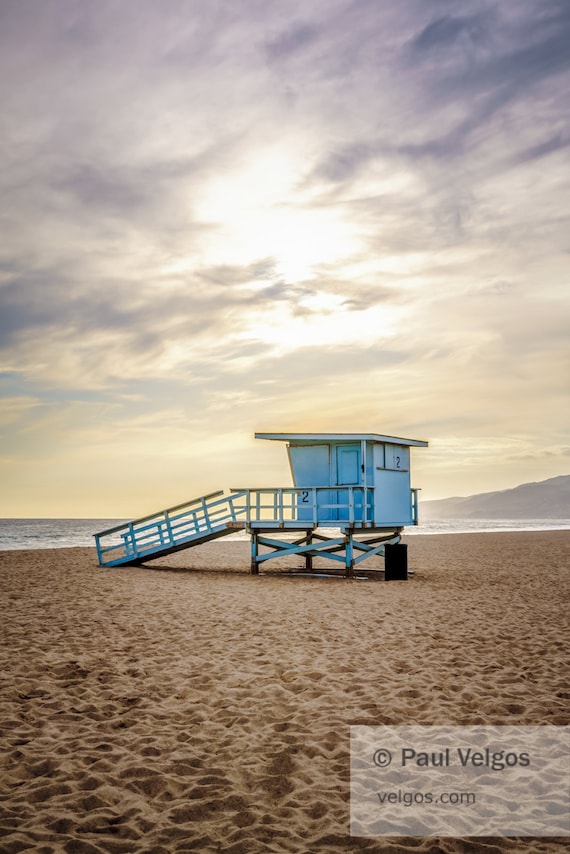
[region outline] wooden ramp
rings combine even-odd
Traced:
[[[225,497],[222,490],[145,517],[125,523],[95,534],[98,558],[101,566],[137,565],[229,534],[245,526],[245,508],[237,503],[242,496],[237,492]]]

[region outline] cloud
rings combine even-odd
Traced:
[[[134,450],[158,442],[160,415],[207,437],[227,428],[251,433],[260,417],[286,428],[352,429],[487,436],[491,431],[519,434],[521,420],[545,446],[556,447],[563,422],[568,177],[562,163],[569,139],[566,103],[570,15],[566,3],[527,0],[519,5],[463,0],[459,4],[379,4],[372,0],[274,4],[246,2],[5,3],[0,37],[0,95],[3,100],[0,181],[0,392],[6,401],[41,401],[43,424],[65,469],[65,420],[99,418],[99,428],[81,433],[87,447],[112,442],[115,429],[127,430],[132,418]],[[4,404],[9,414],[3,438],[24,455],[26,426],[40,424],[33,407]],[[167,434],[183,456],[183,426]],[[51,405],[62,404],[62,416],[55,427]]]
[[[570,139],[565,137],[559,132],[547,139],[520,152],[517,159],[519,163],[522,163],[534,160],[541,160],[551,154],[561,151],[565,151],[570,145]]]
[[[326,180],[336,182],[343,182],[355,175],[360,168],[368,163],[374,156],[374,147],[363,143],[355,143],[344,147],[334,152],[321,164],[317,168],[316,173],[316,177],[321,177]]]
[[[491,22],[491,18],[487,12],[479,15],[467,16],[443,16],[431,21],[411,40],[410,49],[417,55],[447,48],[454,48],[461,37],[466,37],[462,40],[461,49],[465,49],[465,40],[471,45],[475,46],[481,43],[488,43],[488,38]]]
[[[291,25],[284,31],[281,32],[269,40],[266,45],[267,57],[269,61],[284,60],[313,42],[318,36],[317,29],[312,25],[307,23],[299,22]]]
[[[149,197],[142,182],[137,183],[128,180],[125,174],[116,169],[107,172],[100,167],[87,164],[79,164],[57,183],[55,189],[63,193],[70,193],[80,205],[97,210],[107,210],[125,215],[150,201]]]

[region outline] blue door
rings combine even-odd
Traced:
[[[337,485],[342,486],[357,486],[362,484],[362,473],[361,446],[354,444],[337,446],[336,455]],[[338,489],[337,494],[337,504],[341,506],[337,508],[336,516],[337,520],[348,520],[349,514],[349,490]],[[355,506],[354,511],[354,520],[361,521],[363,517],[362,505],[363,497],[363,490],[354,490],[354,497]]]

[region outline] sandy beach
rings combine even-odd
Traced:
[[[392,854],[559,852],[567,848],[562,838],[358,838],[349,836],[349,726],[354,725],[568,725],[570,714],[567,653],[570,531],[408,536],[409,566],[416,573],[408,582],[360,581],[248,575],[249,543],[220,540],[138,568],[98,568],[94,548],[0,552],[3,642],[0,705],[2,748],[0,851],[74,854],[202,852],[384,852]]]

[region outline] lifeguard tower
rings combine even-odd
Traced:
[[[389,554],[394,567],[392,577],[408,577],[404,546],[397,549],[403,527],[418,524],[417,490],[410,486],[410,448],[428,446],[426,441],[400,438],[378,434],[310,433],[255,433],[256,438],[286,443],[294,487],[233,488],[227,495],[220,491],[95,534],[99,563],[104,566],[135,565],[244,529],[251,535],[251,574],[258,574],[260,565],[274,558],[292,556],[304,558],[304,572],[311,572],[313,557],[322,557],[333,561],[346,577],[354,576],[355,566],[375,555],[385,555],[387,578]],[[291,539],[291,532],[301,535]]]

